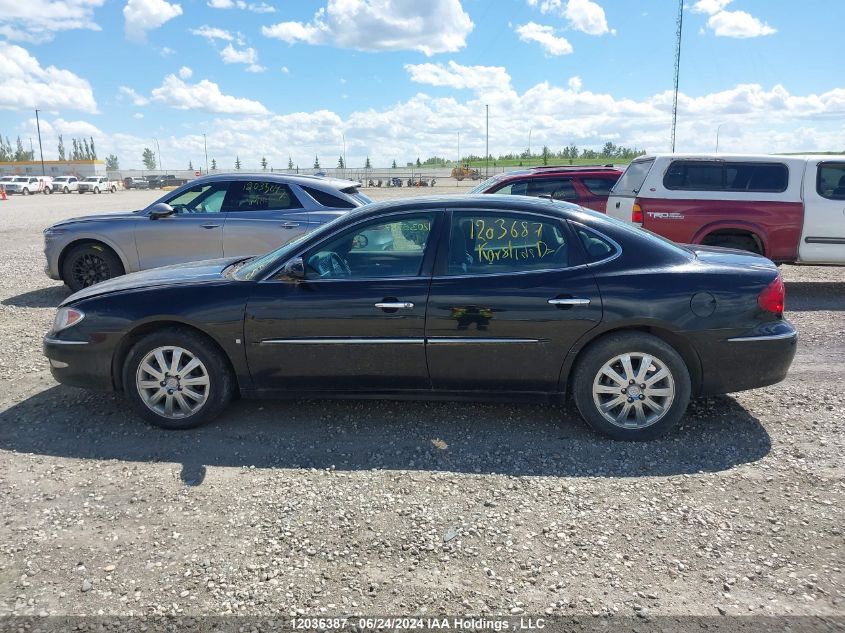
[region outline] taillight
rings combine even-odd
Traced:
[[[636,223],[643,224],[643,214],[641,206],[635,202],[632,207],[632,215],[631,219],[632,223]]]
[[[757,299],[758,305],[764,310],[775,314],[781,316],[783,313],[785,305],[785,289],[783,281],[779,273],[778,275],[759,295]]]

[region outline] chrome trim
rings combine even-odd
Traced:
[[[410,302],[380,302],[373,305],[377,308],[384,309],[409,309],[414,308],[414,303]]]
[[[86,341],[62,340],[47,336],[45,336],[43,340],[45,344],[60,345],[86,345],[90,343]]]
[[[538,269],[529,270],[509,271],[494,273],[484,273],[453,275],[436,275],[431,278],[434,280],[442,280],[465,279],[467,278],[478,279],[507,276],[535,274],[571,271],[587,268],[587,264],[580,264],[575,266],[560,268]]]
[[[277,339],[267,339],[260,341],[260,345],[292,344],[297,345],[350,344],[356,345],[365,344],[424,344],[425,340],[422,338],[358,338],[328,337],[326,338],[299,338]]]
[[[562,298],[560,299],[549,299],[548,304],[553,305],[557,305],[580,306],[589,305],[591,301],[589,298]]]
[[[425,339],[428,344],[516,344],[537,343],[548,342],[543,339],[519,338],[492,338],[470,337],[433,337]]]
[[[753,342],[762,341],[785,340],[797,337],[798,333],[795,331],[792,332],[770,335],[739,337],[728,339],[728,342]]]

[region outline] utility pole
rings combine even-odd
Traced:
[[[679,89],[679,78],[683,20],[684,0],[679,0],[676,37],[676,48],[674,66],[674,87],[672,117],[671,140],[671,152],[675,152],[677,114],[678,93]]]
[[[716,136],[716,146],[715,150],[718,154],[719,149],[720,129],[726,123],[722,122],[724,123],[720,123],[717,127]]]
[[[42,143],[40,131],[39,111],[37,108],[35,111],[36,115],[37,129],[38,133],[39,147],[41,161],[42,171],[42,176],[46,176],[46,172],[44,163]]]
[[[206,172],[207,176],[209,173],[208,157],[207,150],[207,140],[206,135],[207,134],[203,133],[204,143],[205,156]]]
[[[457,138],[458,158],[458,165],[461,166],[462,164],[460,146],[460,132],[457,133]]]
[[[485,167],[485,178],[489,178],[489,104],[485,105],[486,111],[486,144]]]
[[[158,160],[158,164],[159,170],[163,171],[163,167],[161,161],[161,157],[159,143],[157,139],[158,138],[154,138],[157,148]]]

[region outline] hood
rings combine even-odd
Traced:
[[[699,261],[705,264],[710,264],[723,266],[750,267],[761,269],[768,269],[777,270],[776,265],[769,259],[761,255],[747,251],[713,246],[706,246],[695,244],[685,244],[686,248],[693,251]]]
[[[65,219],[54,224],[49,228],[56,228],[65,226],[74,223],[122,220],[132,220],[140,218],[139,211],[118,211],[114,212]]]
[[[61,305],[66,305],[97,296],[118,292],[151,288],[163,286],[208,283],[224,279],[222,272],[226,267],[245,258],[235,257],[201,261],[156,268],[144,271],[132,273],[105,281],[76,292],[65,299]]]

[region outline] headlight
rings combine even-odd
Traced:
[[[54,332],[58,332],[78,324],[85,316],[83,312],[73,308],[69,308],[59,308],[56,314],[52,330]]]

